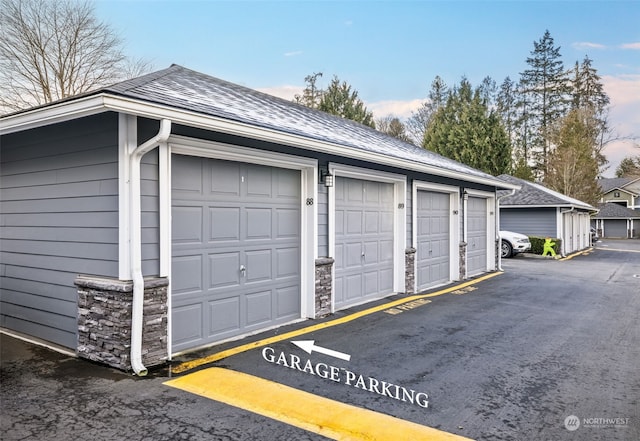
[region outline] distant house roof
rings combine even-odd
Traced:
[[[515,185],[521,186],[521,190],[516,190],[512,196],[507,192],[503,191],[499,192],[499,196],[505,196],[500,199],[500,206],[505,207],[573,207],[590,211],[597,211],[597,209],[589,204],[567,196],[536,183],[531,182],[508,175],[504,174],[497,177],[500,179]]]
[[[395,166],[405,169],[465,180],[501,188],[514,188],[510,185],[486,173],[405,142],[353,121],[348,120],[204,74],[174,64],[166,69],[121,82],[105,88],[38,108],[0,118],[0,131],[8,128],[14,131],[33,126],[33,121],[42,121],[44,117],[29,119],[30,114],[39,110],[49,111],[53,114],[58,109],[72,105],[80,106],[81,102],[102,99],[95,107],[101,107],[93,112],[112,110],[153,118],[167,118],[176,123],[220,131],[290,145],[301,148]],[[60,111],[56,119],[49,117],[49,121],[56,122],[63,118],[70,119],[69,112]]]
[[[624,187],[636,181],[640,178],[600,178],[598,182],[603,192],[603,193],[607,193],[615,189],[624,189]],[[634,193],[628,190],[624,190],[632,194]]]
[[[609,202],[607,203],[599,204],[600,212],[594,217],[597,219],[640,219],[640,211],[633,210],[618,204]]]

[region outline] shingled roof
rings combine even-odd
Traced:
[[[99,91],[169,106],[303,137],[339,145],[345,148],[380,154],[444,169],[462,174],[493,180],[499,185],[500,181],[486,173],[405,142],[353,121],[342,118],[198,72],[174,64],[169,68],[116,84]]]
[[[597,209],[589,204],[547,188],[539,184],[520,179],[509,175],[504,174],[497,177],[509,183],[522,186],[520,190],[516,190],[513,195],[508,195],[508,192],[499,192],[499,195],[505,196],[500,199],[500,205],[506,207],[512,206],[524,207],[572,207],[592,211],[597,211]]]
[[[594,217],[597,219],[640,219],[640,211],[633,210],[618,204],[614,203],[603,203],[598,206],[600,210],[598,214]]]
[[[612,190],[617,188],[622,189],[627,185],[638,179],[639,178],[602,178],[597,181],[603,192],[606,193]]]
[[[486,173],[398,139],[364,125],[198,72],[174,64],[168,68],[83,94],[0,117],[0,132],[9,133],[107,111],[113,111],[155,119],[167,118],[176,123],[274,142],[308,150],[393,166],[398,168],[473,182],[501,189],[512,189],[512,185]]]

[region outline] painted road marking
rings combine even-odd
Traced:
[[[391,308],[384,310],[383,312],[393,315],[399,314],[405,311],[411,310],[424,305],[432,302],[431,300],[425,299],[417,299],[417,300],[410,302]]]
[[[207,364],[250,350],[286,340],[290,340],[299,336],[320,330],[350,322],[365,316],[414,301],[422,299],[440,296],[481,282],[502,274],[501,272],[490,273],[490,274],[428,294],[416,295],[410,296],[381,305],[363,310],[343,317],[285,333],[257,341],[235,347],[201,358],[184,362],[172,367],[170,371],[174,374],[180,374]]]
[[[589,248],[589,249],[581,251],[575,253],[559,259],[560,261],[564,261],[572,259],[575,257],[582,255],[585,255],[593,251],[593,248]]]
[[[348,354],[315,345],[315,340],[300,340],[298,341],[292,341],[292,343],[300,348],[309,354],[313,352],[321,353],[335,358],[341,359],[345,361],[350,361],[351,356]]]
[[[456,440],[461,441],[470,439],[461,436],[445,432],[380,413],[335,401],[250,375],[221,368],[214,367],[195,372],[163,383],[166,385],[246,410],[337,440],[364,440],[392,441],[401,440]]]

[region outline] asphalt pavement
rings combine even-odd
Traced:
[[[639,440],[640,430],[640,241],[625,241],[600,241],[591,251],[564,261],[516,257],[502,261],[505,272],[467,287],[407,300],[398,296],[330,316],[325,319],[296,324],[176,360],[173,369],[201,355],[205,360],[225,349],[230,355],[177,375],[165,368],[146,378],[139,378],[1,335],[1,401],[0,438],[4,440],[123,440],[314,440],[327,438],[277,419],[270,418],[167,385],[168,381],[213,367],[249,375],[327,399],[477,440]],[[309,354],[291,341],[313,340],[317,350]],[[289,331],[296,337],[277,339]],[[260,394],[260,388],[242,395]]]

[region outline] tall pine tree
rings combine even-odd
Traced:
[[[497,175],[510,172],[511,156],[510,144],[507,135],[502,126],[499,115],[494,111],[490,110],[486,101],[483,97],[482,88],[474,90],[467,79],[463,77],[459,86],[449,93],[445,104],[438,109],[433,116],[424,137],[423,147],[430,150],[478,169],[490,174]]]
[[[527,151],[527,160],[533,159],[538,175],[544,177],[547,170],[548,156],[553,149],[551,136],[554,123],[565,115],[568,107],[569,84],[560,53],[560,47],[556,47],[548,29],[541,39],[534,43],[534,49],[526,61],[530,67],[521,73],[520,83],[522,108],[527,110],[523,114],[522,124],[526,125],[523,131],[526,135],[525,143]],[[527,129],[533,127],[533,132]]]

